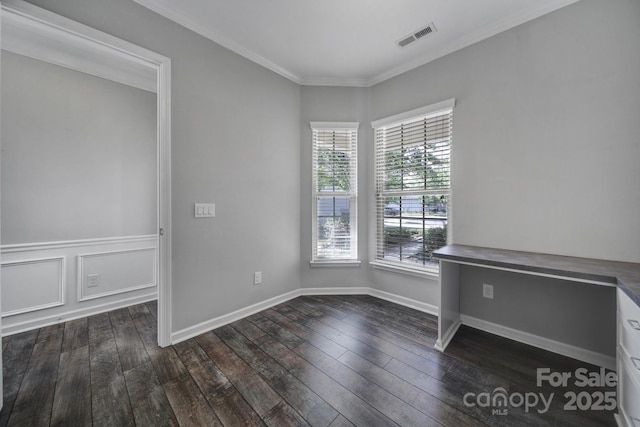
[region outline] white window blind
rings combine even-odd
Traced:
[[[437,271],[438,265],[431,252],[447,244],[448,206],[450,194],[450,155],[454,99],[374,122],[376,151],[376,198],[377,220],[376,261],[395,264],[405,267]]]
[[[359,124],[350,122],[312,122],[313,150],[313,261],[350,260],[357,260],[357,129]]]

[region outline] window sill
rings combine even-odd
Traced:
[[[309,262],[311,267],[358,267],[361,265],[361,261],[357,260],[313,260]]]
[[[422,278],[437,279],[439,278],[439,273],[436,271],[424,269],[424,268],[399,265],[395,263],[386,262],[377,260],[369,263],[373,268],[387,271],[409,275]]]

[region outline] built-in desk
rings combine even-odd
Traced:
[[[640,264],[533,253],[462,245],[449,245],[434,252],[434,256],[440,260],[440,300],[439,335],[436,348],[444,350],[460,324],[458,269],[457,265],[464,264],[557,278],[593,284],[619,287],[626,295],[640,307]]]
[[[588,284],[607,286],[617,289],[617,312],[611,312],[612,319],[617,315],[617,354],[616,361],[619,378],[618,391],[618,407],[621,416],[620,425],[640,425],[640,405],[636,405],[640,398],[640,264],[551,255],[462,245],[449,245],[434,252],[434,256],[440,260],[440,299],[437,350],[444,351],[461,324],[460,300],[461,296],[460,273],[461,266],[465,265],[509,271],[516,273],[548,277]]]

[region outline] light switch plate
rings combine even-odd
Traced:
[[[194,214],[196,218],[215,217],[215,204],[207,203],[195,203]]]

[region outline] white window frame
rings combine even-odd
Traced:
[[[389,196],[382,188],[383,178],[377,161],[374,175],[376,192],[376,224],[375,259],[370,264],[375,268],[400,272],[420,277],[431,277],[439,275],[439,267],[423,265],[416,263],[385,259],[383,253],[384,238],[382,234],[384,230],[384,198]],[[453,111],[455,104],[455,98],[447,100],[374,121],[370,124],[374,130],[374,137],[376,158],[379,154],[381,139],[378,133],[386,128],[392,128],[403,124],[410,123],[437,115],[445,111]],[[415,191],[407,192],[407,195],[425,195],[446,194],[448,202],[446,222],[447,236],[447,245],[451,239],[451,223],[450,218],[451,186],[449,181],[449,187],[436,190],[426,190],[421,194]],[[449,148],[452,145],[450,138]],[[449,174],[451,166],[449,161]]]
[[[357,143],[359,122],[310,122],[312,133],[312,222],[312,266],[357,266],[361,264],[358,258],[358,234],[357,219],[358,215],[357,208],[358,202],[357,161]],[[349,253],[328,255],[319,253],[318,236],[318,202],[321,197],[331,197],[348,198],[349,204]],[[350,154],[349,167],[349,190],[333,191],[319,188],[319,183],[317,157],[317,144],[325,142],[317,139],[326,136],[327,132],[337,132],[348,135],[349,143],[347,148]]]

